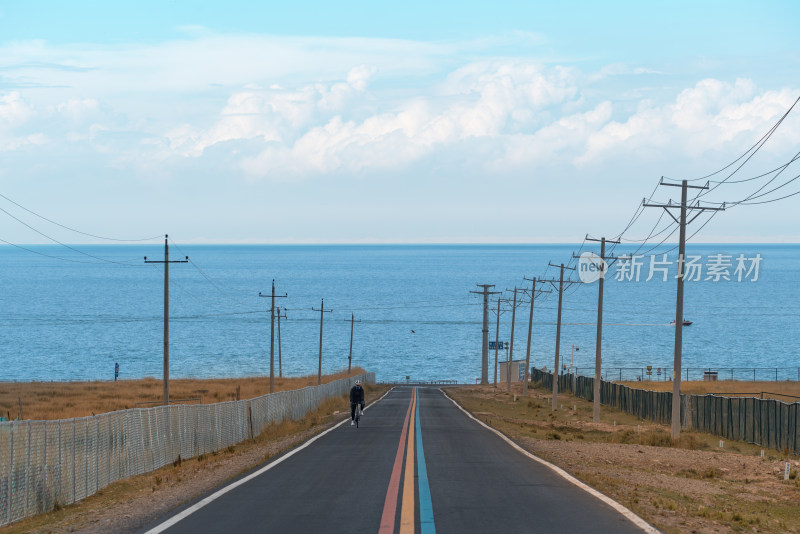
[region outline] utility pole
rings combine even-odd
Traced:
[[[164,405],[169,405],[169,263],[188,263],[188,256],[183,260],[169,260],[168,235],[165,235],[165,258],[163,261],[157,260],[148,260],[146,256],[144,258],[144,263],[163,263],[165,267],[164,290],[164,320],[163,369],[163,401]]]
[[[517,304],[516,305],[517,294],[518,288],[515,286],[513,290],[512,319],[510,339],[510,347],[508,351],[506,381],[507,379],[507,390],[510,394],[511,389],[510,382],[511,373],[510,368],[511,363],[513,359],[514,336],[515,328],[515,315]]]
[[[620,241],[608,240],[604,237],[599,240],[594,238],[590,238],[587,233],[586,241],[601,242],[600,263],[599,267],[601,271],[599,281],[597,322],[596,329],[596,354],[593,403],[593,422],[599,422],[600,410],[601,385],[602,339],[603,313],[604,280],[607,269],[606,260],[609,259],[613,260],[616,258],[605,256],[605,246],[607,242],[619,245]]]
[[[498,359],[499,343],[499,327],[500,317],[502,313],[501,310],[501,302],[508,302],[507,299],[503,299],[498,296],[497,305],[497,309],[496,316],[497,314],[496,329],[495,349],[494,370],[494,378],[493,387],[497,388]]]
[[[531,281],[532,285],[530,299],[530,309],[528,329],[527,347],[523,385],[522,388],[523,396],[527,398],[528,394],[529,371],[530,367],[531,342],[532,338],[532,322],[534,306],[534,302],[537,296],[543,293],[548,293],[551,291],[544,291],[540,289],[537,294],[536,284],[537,280],[536,278],[530,279],[524,278],[524,280]]]
[[[318,381],[318,385],[321,384],[322,357],[323,335],[323,319],[324,313],[328,313],[334,310],[326,310],[324,307],[324,298],[321,301],[321,308],[317,309],[312,307],[312,311],[320,311],[320,331],[319,354]]]
[[[682,180],[681,184],[665,183],[662,177],[659,185],[681,187],[681,201],[679,205],[674,204],[670,201],[666,204],[651,204],[643,200],[643,207],[661,207],[680,226],[679,239],[679,250],[677,284],[674,356],[674,367],[671,427],[671,437],[677,440],[680,436],[680,407],[681,403],[680,396],[682,344],[685,256],[686,226],[692,222],[705,211],[721,211],[725,209],[724,203],[719,207],[701,207],[699,201],[693,206],[687,206],[688,188],[705,190],[709,188],[708,182],[702,186],[689,186],[687,180]],[[679,220],[670,212],[670,208],[680,208]],[[687,208],[690,212],[695,211],[697,212],[687,223]]]
[[[549,263],[550,266],[556,267],[560,267],[560,276],[558,282],[558,289],[559,295],[558,304],[555,360],[553,374],[553,384],[552,407],[552,411],[556,411],[558,406],[557,400],[558,388],[559,364],[560,341],[562,317],[562,308],[564,284],[564,269],[575,270],[574,268],[567,267],[562,263],[560,266]],[[555,287],[555,280],[544,280],[541,282],[547,282]],[[571,280],[567,280],[567,287],[578,282]]]
[[[280,320],[283,316],[283,318],[287,318],[284,308],[283,315],[282,316],[280,307],[276,307],[278,323],[277,329],[278,331],[278,342],[279,378],[282,378],[282,363],[281,340],[281,335]]]
[[[490,291],[488,289],[496,286],[488,284],[476,284],[477,286],[482,288],[482,291],[470,291],[470,293],[479,294],[483,294],[483,317],[482,340],[482,351],[481,374],[481,384],[484,385],[488,384],[488,336],[489,332],[488,325],[488,315],[489,311],[488,303],[489,295],[499,293]]]
[[[286,298],[288,294],[280,295],[275,295],[275,284],[273,278],[272,283],[272,288],[271,295],[262,295],[259,291],[259,297],[271,297],[271,301],[270,312],[271,316],[270,331],[270,379],[269,386],[270,384],[269,392],[274,393],[274,346],[275,314],[275,298]]]
[[[351,371],[352,360],[353,338],[354,326],[354,322],[361,322],[361,320],[355,321],[354,319],[354,315],[351,311],[351,322],[350,345],[348,361],[348,376]]]

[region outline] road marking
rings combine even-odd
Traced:
[[[315,436],[303,444],[270,463],[255,472],[224,487],[160,524],[147,531],[146,534],[158,534],[166,530],[209,504],[220,497],[271,469],[302,450],[309,446],[316,441],[349,421],[349,416],[329,429]],[[392,388],[369,406],[372,406],[387,396],[394,388]]]
[[[417,399],[416,412],[417,446],[417,458],[419,501],[421,534],[435,534],[435,528],[432,503],[427,473],[426,463],[424,453],[420,417],[420,403]]]
[[[411,416],[408,422],[408,437],[406,450],[405,471],[402,500],[401,515],[399,534],[414,534],[415,504],[415,493],[414,478],[415,458],[414,447],[416,399],[416,388],[413,388],[411,396]]]
[[[403,459],[405,453],[406,437],[413,401],[413,397],[409,404],[402,429],[397,452],[386,496],[379,529],[379,534],[393,534],[396,517],[396,511],[400,480],[400,475]]]
[[[497,435],[515,449],[534,461],[546,466],[563,478],[597,498],[620,513],[648,534],[661,534],[660,531],[653,527],[633,512],[614,500],[582,482],[559,467],[544,460],[524,449],[517,444],[501,432],[493,428],[475,417],[461,406],[442,389],[439,390],[460,410],[470,418],[488,430]]]

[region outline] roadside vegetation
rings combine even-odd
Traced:
[[[518,384],[509,394],[504,387],[481,386],[446,389],[447,393],[475,416],[507,435],[532,453],[566,470],[576,477],[626,506],[657,528],[668,533],[762,532],[767,533],[800,532],[800,480],[797,475],[800,462],[785,451],[765,449],[762,457],[762,447],[748,443],[724,441],[713,435],[687,431],[682,432],[679,441],[672,440],[668,426],[657,424],[602,406],[600,423],[592,423],[592,402],[559,392],[559,409],[552,412],[552,393],[543,389],[531,388],[528,397],[522,397]],[[786,460],[791,463],[789,480],[783,481]]]
[[[10,419],[43,420],[63,419],[96,415],[102,413],[138,407],[144,408],[160,405],[163,398],[163,380],[154,378],[134,380],[79,382],[0,382],[0,415]],[[252,398],[269,393],[269,376],[216,379],[171,379],[169,385],[172,402],[184,404],[204,404]],[[275,391],[293,390],[317,385],[317,374],[302,377],[286,378],[274,378]],[[353,368],[349,376],[346,371],[322,377],[323,383],[364,373],[362,368]]]

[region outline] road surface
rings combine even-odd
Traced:
[[[140,532],[177,534],[223,532],[412,534],[558,532],[602,533],[658,532],[622,507],[586,491],[544,464],[534,460],[464,413],[437,388],[398,387],[366,410],[360,428],[351,427],[349,420],[306,444],[278,458],[228,486],[182,508],[146,527]]]

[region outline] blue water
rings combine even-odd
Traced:
[[[499,290],[530,284],[522,278],[542,275],[548,261],[568,261],[576,245],[442,246],[197,246],[170,247],[171,260],[188,254],[193,263],[171,265],[170,373],[172,377],[231,377],[269,374],[269,300],[257,295],[268,294],[274,277],[278,294],[289,293],[277,302],[289,315],[281,323],[284,375],[316,374],[318,361],[320,316],[312,307],[334,310],[324,316],[323,371],[347,368],[351,312],[356,316],[353,364],[376,372],[379,379],[453,379],[470,383],[480,376],[482,298],[472,292],[478,283],[494,283]],[[113,379],[114,363],[119,362],[122,379],[162,375],[163,333],[163,265],[144,265],[142,258],[163,259],[163,245],[77,246],[102,261],[55,246],[31,246],[32,252],[0,246],[0,378],[7,380],[64,380]],[[683,367],[797,367],[800,363],[797,347],[800,245],[689,245],[688,254],[762,255],[758,281],[686,282],[685,316],[695,323],[684,330]],[[604,368],[653,366],[671,369],[673,361],[675,280],[646,282],[647,264],[640,282],[606,281],[603,342]],[[568,364],[572,344],[579,346],[574,365],[590,374],[594,359],[597,283],[573,287],[565,291],[561,351]],[[535,304],[532,365],[553,367],[557,299],[553,293]],[[514,359],[524,358],[529,308],[522,306],[516,316]],[[500,339],[509,340],[511,312],[501,315]],[[490,338],[495,339],[495,315],[490,315]],[[557,270],[549,268],[547,277],[557,276]]]

